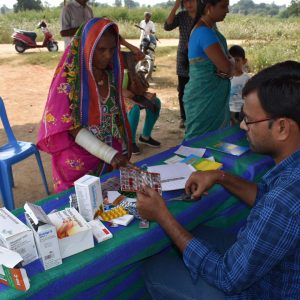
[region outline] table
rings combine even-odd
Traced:
[[[111,228],[114,238],[99,244],[94,248],[64,259],[62,265],[44,272],[38,260],[26,266],[27,273],[30,279],[31,288],[25,293],[0,285],[0,299],[122,299],[149,299],[141,278],[141,264],[144,259],[165,249],[171,245],[171,241],[156,223],[151,222],[149,229],[139,229],[137,220],[126,227]],[[250,209],[217,184],[210,190],[208,195],[195,202],[169,201],[168,206],[179,222],[186,228],[190,230],[202,224],[224,228],[229,231],[236,231],[244,224]],[[250,151],[238,157],[207,149],[205,157],[212,155],[219,161],[223,162],[223,169],[241,176],[246,179],[257,181],[264,173],[275,164],[270,157],[257,154]],[[184,143],[185,146],[202,147],[220,140],[241,145],[247,145],[245,133],[236,126],[212,132]],[[38,202],[48,214],[53,209],[61,209],[68,205],[68,197],[75,189],[71,189],[62,193],[51,196]],[[138,165],[150,165],[159,164],[166,159],[171,157],[179,146],[177,146],[139,162]],[[182,193],[181,191],[164,192],[164,198],[169,199]],[[23,209],[18,209],[13,212],[17,217],[24,221]],[[100,178],[102,182],[117,174],[115,171]]]

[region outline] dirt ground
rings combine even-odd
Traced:
[[[13,50],[13,45],[9,45],[2,49],[0,46],[0,58],[9,57],[9,62],[0,65],[1,74],[0,79],[0,95],[3,99],[5,104],[9,120],[15,135],[18,140],[26,141],[36,143],[37,135],[40,121],[43,111],[54,70],[54,68],[47,68],[43,66],[35,65],[22,64],[22,57]],[[176,87],[177,79],[175,72],[175,56],[169,57],[165,56],[156,58],[157,71],[153,75],[151,86],[156,92],[162,103],[162,110],[153,132],[153,137],[162,142],[161,148],[151,148],[141,144],[142,154],[132,157],[132,163],[179,144],[182,140],[184,132],[178,127],[179,123],[179,110]],[[13,166],[13,173],[15,184],[15,188],[13,189],[16,207],[22,207],[26,201],[33,202],[46,196],[36,161],[34,155]],[[41,152],[43,164],[51,193],[53,193],[53,185],[51,173],[51,160],[49,155]],[[0,121],[0,145],[6,144],[6,136]],[[138,131],[140,134],[144,118],[144,112],[143,112]],[[20,55],[33,55],[34,51],[40,51],[35,49]]]

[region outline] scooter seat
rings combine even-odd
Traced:
[[[18,32],[27,36],[33,40],[34,42],[35,40],[37,36],[38,35],[34,32],[21,30],[20,29],[16,29],[16,32]]]

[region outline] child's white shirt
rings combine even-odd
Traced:
[[[231,113],[232,112],[241,112],[242,105],[244,104],[244,100],[242,98],[242,90],[248,80],[249,80],[250,77],[245,71],[242,75],[238,76],[233,76],[231,80],[230,100],[229,104]]]

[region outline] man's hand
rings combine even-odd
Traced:
[[[167,207],[163,198],[154,190],[149,187],[145,186],[143,192],[137,192],[137,207],[138,211],[142,218],[155,221],[160,224],[160,225],[175,243],[181,252],[183,252],[189,242],[193,237],[191,234],[180,225],[169,211]]]
[[[128,161],[127,157],[122,155],[123,154],[117,153],[113,158],[111,162],[111,164],[114,170],[120,168],[120,167],[124,167],[127,166],[128,162]]]
[[[200,171],[196,172],[193,172],[187,181],[185,186],[185,190],[188,195],[191,195],[191,198],[195,199],[199,198],[203,194],[207,193],[207,189],[208,191],[217,181],[220,177],[220,175],[219,171]]]
[[[137,192],[137,208],[139,213],[143,219],[151,220],[156,221],[159,223],[166,214],[168,210],[165,203],[164,199],[153,189],[147,186],[145,186],[142,192]]]

